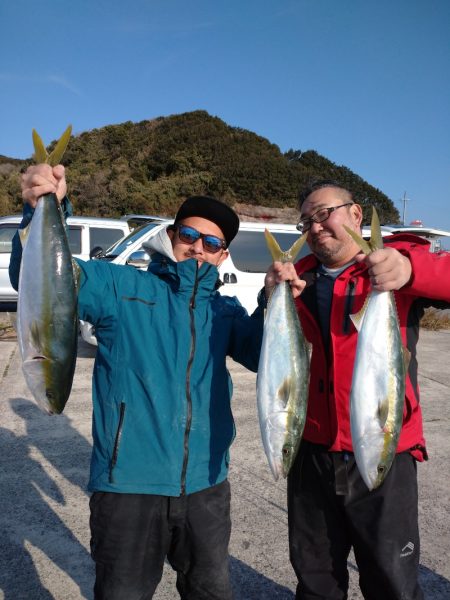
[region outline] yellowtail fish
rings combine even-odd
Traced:
[[[276,286],[269,299],[265,319],[261,352],[257,377],[257,402],[262,442],[275,481],[281,476],[286,477],[293,463],[299,447],[305,424],[309,383],[309,347],[303,333],[289,283],[284,281]],[[292,262],[306,241],[306,234],[299,238],[287,252],[283,252],[270,232],[265,230],[266,241],[274,261]]]
[[[372,289],[369,293],[361,312],[350,316],[358,332],[358,339],[353,374],[350,402],[350,417],[352,444],[356,462],[360,473],[369,490],[376,488],[383,482],[392,464],[396,451],[402,423],[405,389],[407,352],[403,347],[394,295],[392,291],[380,292]],[[370,242],[366,242],[355,232],[344,226],[346,230],[366,254],[383,247],[382,236],[377,212],[373,207]]]
[[[77,311],[77,292],[72,260],[61,211],[55,195],[49,194],[39,198],[31,223],[21,234],[23,249],[17,309],[17,332],[24,376],[30,391],[40,407],[48,413],[61,413],[70,394],[76,362],[78,328]],[[48,155],[38,134],[33,130],[36,161],[54,165],[59,163],[70,137],[70,126],[60,139],[52,153]]]

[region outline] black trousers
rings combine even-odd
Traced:
[[[349,577],[347,567],[347,561],[352,545],[359,570],[360,588],[366,600],[421,600],[423,595],[418,583],[419,547],[417,479],[415,459],[408,453],[398,454],[383,484],[378,488],[369,492],[359,474],[353,455],[342,453],[330,453],[323,447],[304,442],[288,477],[288,501],[290,558],[298,579],[296,600],[343,600],[347,598]]]
[[[177,588],[181,598],[187,600],[232,600],[232,594],[229,573],[228,547],[231,529],[230,508],[230,488],[228,480],[218,485],[190,495],[175,497],[138,494],[120,494],[95,491],[90,500],[91,516],[91,553],[96,565],[95,600],[151,600],[162,575],[165,557],[177,573]]]

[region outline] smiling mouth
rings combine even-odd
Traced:
[[[313,240],[314,243],[319,242],[319,243],[327,239],[333,238],[332,234],[324,233],[322,234],[320,234],[314,237]]]

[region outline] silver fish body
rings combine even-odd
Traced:
[[[293,463],[300,444],[306,418],[309,378],[309,346],[304,336],[297,314],[290,286],[286,281],[276,286],[269,300],[265,320],[261,352],[257,377],[257,403],[262,440],[264,448],[273,476],[277,481],[280,475],[286,477]]]
[[[54,195],[47,195],[39,199],[24,245],[19,282],[19,290],[17,310],[17,328],[19,347],[23,363],[22,367],[26,382],[33,396],[42,409],[50,413],[61,413],[67,401],[71,390],[76,360],[78,328],[77,311],[77,292],[70,250],[60,210]]]
[[[380,292],[373,290],[369,295],[365,305],[359,315],[352,315],[352,319],[359,332],[355,359],[350,402],[350,419],[353,450],[359,471],[369,490],[378,487],[387,475],[395,455],[402,424],[405,389],[406,367],[402,342],[393,292]]]

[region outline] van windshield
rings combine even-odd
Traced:
[[[263,231],[250,231],[240,230],[235,238],[230,245],[230,251],[233,263],[238,270],[251,273],[265,273],[273,261],[272,257],[268,249]],[[283,251],[287,251],[299,237],[299,232],[277,232],[271,231]],[[305,243],[300,254],[296,257],[295,262],[310,253],[309,247]]]
[[[131,233],[114,244],[105,252],[105,258],[111,260],[126,250],[129,246],[156,226],[160,226],[162,222],[153,222],[151,223],[145,224],[133,230]]]

